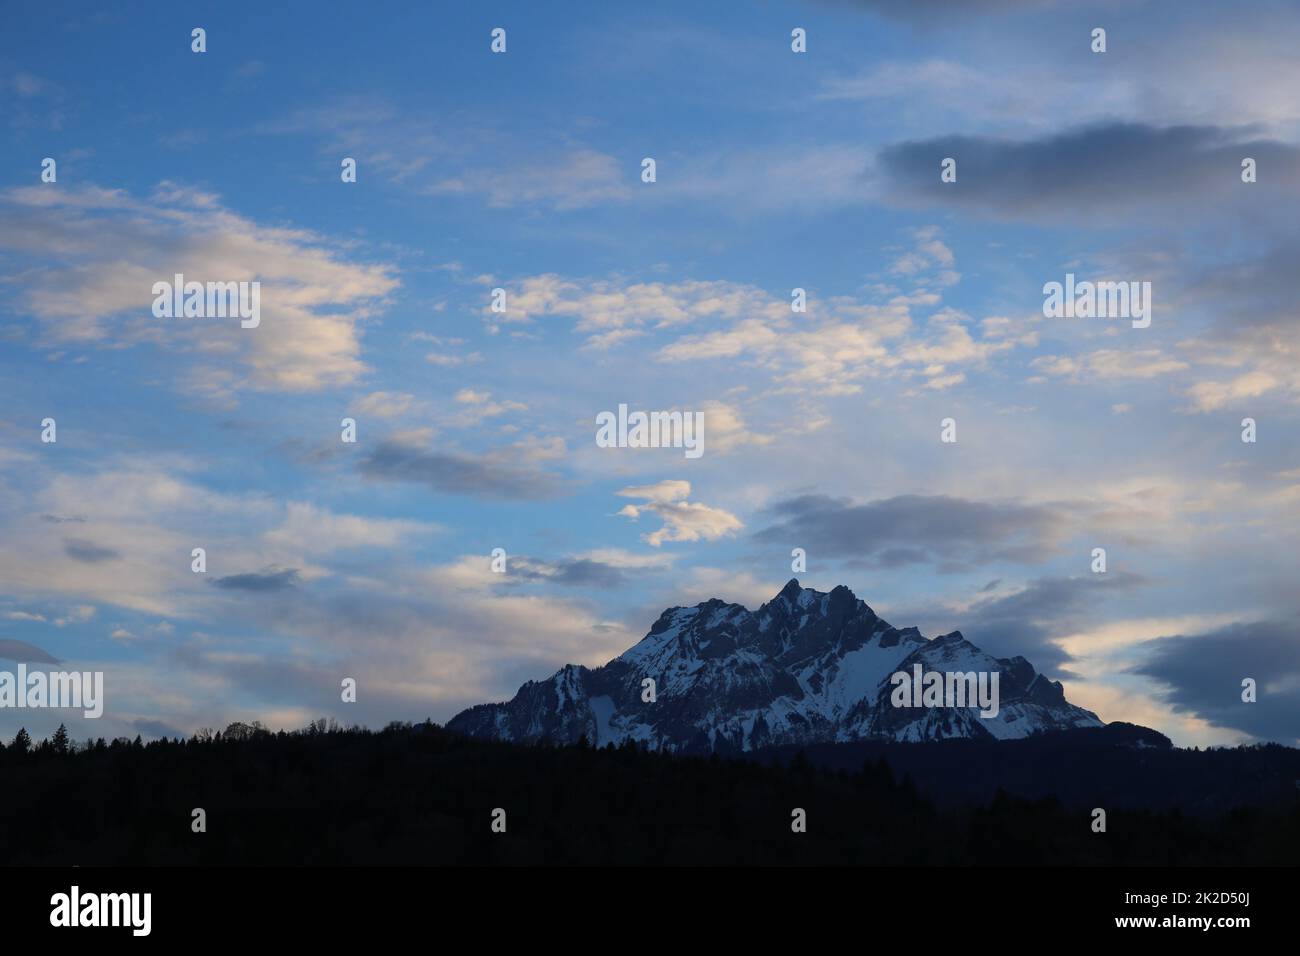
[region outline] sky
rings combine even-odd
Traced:
[[[821,1],[802,3],[376,4],[335,16],[307,4],[7,3],[0,59],[0,665],[104,672],[105,714],[0,709],[0,738],[67,725],[74,738],[179,735],[244,719],[293,730],[320,716],[379,728],[391,720],[442,720],[573,662],[597,667],[641,639],[664,608],[718,598],[757,608],[793,576],[822,591],[845,584],[890,623],[936,636],[956,629],[995,656],[1023,655],[1104,720],[1143,723],[1188,747],[1300,739],[1300,347],[1300,58],[1300,11],[1292,4]],[[153,285],[178,273],[193,281],[260,282],[261,322],[155,316]],[[619,407],[703,414],[705,449],[599,447],[595,417]],[[1044,316],[1045,283],[1088,280],[1151,283],[1151,320]]]

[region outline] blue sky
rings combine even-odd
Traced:
[[[995,655],[1023,654],[1104,719],[1143,722],[1187,745],[1300,738],[1296,297],[1300,17],[1284,3],[1228,14],[1207,3],[844,3],[384,6],[329,17],[306,5],[11,4],[0,55],[0,653],[106,671],[105,717],[0,712],[0,736],[68,723],[76,736],[177,734],[242,718],[293,728],[321,715],[370,725],[449,716],[571,662],[599,665],[639,639],[664,607],[716,597],[756,607],[791,577],[790,549],[807,550],[806,586],[848,585],[891,623],[936,635],[956,628]],[[178,272],[202,280],[262,282],[262,325],[153,317],[151,285]],[[1043,286],[1068,274],[1153,284],[1153,321],[1043,318]],[[619,407],[704,411],[706,450],[597,448],[594,416]],[[957,183],[939,183],[939,161],[958,158]],[[1259,703],[1240,702],[1241,678],[1259,681]],[[343,676],[359,680],[355,705],[338,699]],[[190,572],[191,548],[207,549],[208,573]],[[494,547],[510,555],[506,576],[488,569]],[[1092,548],[1107,548],[1108,572],[1091,573]],[[341,418],[357,420],[358,442],[340,442]],[[790,312],[792,288],[807,289],[808,312]],[[40,443],[43,418],[57,420],[58,443]],[[507,53],[489,51],[492,28],[507,30]],[[1258,160],[1258,182],[1240,181],[1244,156]],[[492,288],[507,290],[506,314],[489,311]],[[1107,52],[1090,52],[1092,28],[1107,29]],[[945,417],[957,420],[957,443],[938,441]],[[808,53],[790,51],[793,28],[807,30]],[[1241,442],[1242,418],[1257,420],[1258,442]],[[57,182],[41,182],[42,158],[57,159]],[[192,28],[207,30],[207,52],[190,51]],[[342,158],[357,160],[357,182],[340,181]],[[657,182],[641,182],[642,158],[656,160]]]

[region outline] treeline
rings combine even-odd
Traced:
[[[939,806],[884,758],[869,759],[853,769],[818,767],[802,752],[777,761],[665,756],[635,748],[522,746],[463,738],[434,724],[395,724],[377,732],[318,721],[303,731],[271,733],[255,725],[238,724],[186,740],[63,742],[14,743],[0,751],[6,826],[0,829],[0,862],[11,865],[296,864],[878,864],[1291,865],[1300,857],[1300,804],[1240,808],[1207,820],[1172,811],[1109,810],[1104,833],[1093,832],[1091,815],[1054,797],[1027,799],[998,792],[979,806]],[[791,830],[796,808],[806,812],[806,833]],[[504,810],[505,833],[492,832],[496,810]],[[195,809],[202,809],[207,832],[195,832]]]

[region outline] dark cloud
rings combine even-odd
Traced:
[[[509,578],[521,578],[531,581],[547,581],[567,586],[613,588],[623,585],[627,581],[623,570],[613,565],[588,559],[549,561],[524,557],[511,559],[508,565]]]
[[[620,569],[608,564],[587,559],[580,559],[563,564],[555,579],[559,583],[578,586],[609,587],[619,587],[625,580],[625,573]]]
[[[1162,698],[1178,712],[1191,714],[1216,726],[1233,729],[1258,738],[1296,746],[1300,741],[1300,617],[1281,620],[1235,624],[1198,635],[1161,637],[1142,645],[1151,652],[1148,660],[1132,671],[1153,678],[1167,686]],[[1257,702],[1242,702],[1242,679],[1250,677],[1257,682]]]
[[[1217,331],[1236,339],[1243,331],[1268,326],[1294,327],[1300,320],[1296,304],[1300,299],[1300,271],[1295,267],[1300,260],[1300,237],[1293,236],[1279,242],[1255,257],[1232,263],[1197,267],[1186,276],[1187,294],[1184,301],[1202,308],[1215,317]]]
[[[864,566],[891,568],[930,562],[946,570],[957,570],[973,562],[999,561],[1034,562],[1049,556],[1066,517],[1049,507],[973,501],[945,496],[906,495],[862,504],[818,494],[807,494],[782,501],[767,509],[776,522],[754,534],[757,541],[801,548],[823,557],[848,559]]]
[[[67,555],[77,561],[88,563],[99,563],[120,558],[119,552],[83,539],[64,539],[64,550]]]
[[[1112,222],[1135,206],[1161,201],[1190,214],[1202,214],[1206,201],[1231,194],[1236,207],[1264,212],[1284,197],[1300,195],[1300,150],[1281,142],[1254,138],[1252,130],[1202,126],[1159,127],[1137,123],[1110,122],[1075,128],[1043,138],[1019,141],[958,135],[895,144],[880,151],[877,162],[895,196],[934,204],[966,208],[998,218],[1038,218],[1057,223],[1098,214]],[[1246,155],[1255,159],[1266,188],[1242,184],[1240,162]],[[957,182],[942,183],[939,163],[949,156],[957,161]]]
[[[0,639],[0,658],[19,662],[34,663],[59,663],[58,659],[39,648],[26,642],[12,639]]]
[[[341,458],[345,453],[342,443],[338,441],[312,444],[296,438],[282,441],[276,446],[279,453],[298,464],[312,467],[328,464]]]
[[[86,519],[82,516],[70,515],[70,516],[50,514],[41,514],[40,519],[48,523],[85,523]]]
[[[355,667],[331,662],[288,658],[276,655],[224,655],[193,644],[180,644],[170,649],[169,660],[200,673],[219,676],[231,682],[242,692],[255,694],[277,704],[317,700],[321,705],[339,702],[342,677],[360,673]]]
[[[213,581],[214,586],[225,589],[259,592],[276,591],[290,588],[297,584],[299,573],[297,569],[283,569],[285,570],[247,573],[226,576]]]
[[[923,549],[903,547],[899,548],[890,548],[880,551],[876,557],[875,566],[885,569],[892,569],[911,564],[925,563],[930,559],[930,555]]]
[[[1039,670],[1053,676],[1069,675],[1063,666],[1071,660],[1071,656],[1052,642],[1096,622],[1107,598],[1116,592],[1130,590],[1146,583],[1140,576],[1114,571],[1108,573],[1062,578],[1041,578],[1030,582],[1019,592],[980,600],[962,614],[958,627],[972,643],[999,658],[1023,656]]]
[[[364,475],[377,479],[422,484],[439,493],[498,499],[539,500],[557,497],[564,492],[564,484],[557,476],[530,466],[513,464],[494,458],[473,456],[461,453],[434,451],[389,441],[381,444],[361,462],[360,469]]]
[[[1300,233],[1291,222],[1283,235],[1271,230],[1255,230],[1260,247],[1251,254],[1229,262],[1221,253],[1213,262],[1202,262],[1190,257],[1181,259],[1171,281],[1162,281],[1172,312],[1204,323],[1182,346],[1185,356],[1206,366],[1203,380],[1221,381],[1254,371],[1272,380],[1293,401],[1300,392],[1300,377],[1296,373],[1300,350],[1300,310],[1295,306],[1300,299]],[[1246,402],[1257,415],[1259,395],[1250,394],[1216,400],[1232,408]],[[1205,398],[1213,408],[1215,388],[1210,386]],[[1296,222],[1300,222],[1300,209],[1292,209]]]

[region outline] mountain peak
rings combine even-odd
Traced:
[[[803,590],[797,578],[792,577],[775,597],[785,597],[791,601],[796,600],[798,596]]]
[[[510,702],[471,708],[449,721],[448,728],[472,735],[508,740],[548,740],[570,744],[584,736],[598,747],[633,740],[652,748],[680,752],[742,752],[775,745],[878,739],[917,741],[954,737],[1005,739],[1062,729],[1103,725],[1093,713],[1067,703],[1059,684],[1044,680],[1024,658],[998,660],[973,645],[957,630],[929,641],[915,628],[896,628],[881,619],[845,585],[825,594],[790,579],[776,596],[756,613],[716,599],[664,611],[643,639],[601,668],[564,667],[549,681],[528,682]],[[1001,706],[985,719],[975,707],[900,707],[891,701],[891,675],[911,672],[914,668],[999,674]]]

